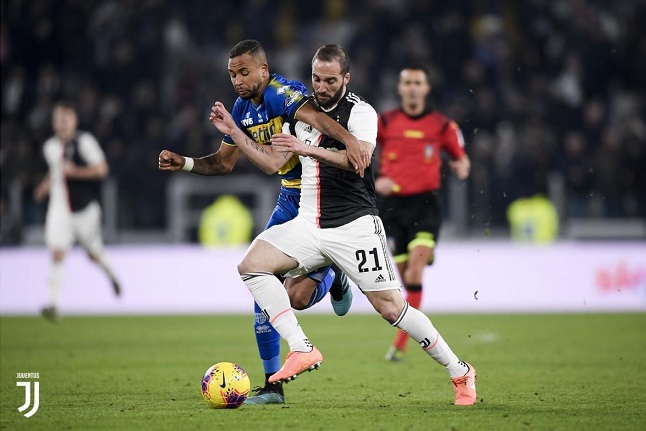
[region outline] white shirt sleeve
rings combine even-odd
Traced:
[[[53,169],[57,166],[62,164],[61,147],[56,138],[50,138],[44,143],[43,148],[43,154],[46,161],[50,169]]]
[[[90,133],[84,132],[79,137],[79,151],[82,156],[88,164],[90,166],[96,165],[105,161],[105,156],[98,142],[94,136]]]
[[[378,126],[378,115],[374,108],[369,104],[365,102],[359,102],[352,108],[348,122],[348,131],[358,139],[358,140],[367,142],[373,145],[376,145],[376,141]]]

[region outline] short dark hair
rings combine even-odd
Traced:
[[[423,72],[427,80],[428,83],[429,79],[429,73],[426,67],[423,66],[419,64],[410,64],[402,68],[400,72],[406,70],[420,71]]]
[[[341,67],[341,72],[343,76],[350,71],[350,62],[348,54],[342,46],[335,44],[328,44],[319,48],[314,55],[312,59],[312,64],[316,59],[327,62],[338,61]]]
[[[244,54],[248,54],[254,57],[260,58],[264,62],[266,62],[266,55],[264,50],[261,44],[257,40],[249,39],[238,42],[231,50],[229,54],[229,59],[234,58],[240,56]]]
[[[77,114],[78,112],[76,104],[72,101],[68,99],[62,99],[57,101],[54,105],[54,109],[61,108],[70,110]]]

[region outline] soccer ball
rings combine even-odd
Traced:
[[[203,376],[201,387],[202,395],[208,405],[213,408],[222,409],[233,409],[242,405],[247,398],[250,391],[250,380],[245,370],[237,364],[229,362],[220,362],[210,367]]]

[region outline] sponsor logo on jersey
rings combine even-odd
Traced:
[[[246,127],[250,126],[253,124],[253,120],[251,117],[251,113],[249,112],[247,112],[244,119],[241,120],[241,124]]]
[[[251,135],[255,142],[262,144],[268,144],[270,141],[272,135],[282,131],[283,120],[282,117],[277,117],[270,120],[266,123],[253,126],[246,128]]]
[[[288,107],[292,105],[292,104],[301,100],[303,96],[303,93],[299,91],[293,91],[286,100],[286,106]]]
[[[403,134],[405,138],[419,139],[423,139],[424,137],[424,132],[420,130],[404,130]]]

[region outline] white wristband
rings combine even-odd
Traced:
[[[185,163],[183,167],[181,169],[185,171],[191,172],[194,166],[194,159],[190,157],[184,157],[185,161]]]

